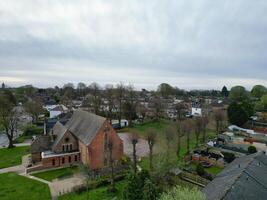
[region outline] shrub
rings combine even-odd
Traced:
[[[199,176],[203,176],[205,174],[205,170],[203,166],[199,163],[196,168],[196,171]]]
[[[248,149],[249,154],[252,154],[257,152],[257,150],[255,146],[249,146]]]
[[[232,153],[226,152],[222,152],[222,153],[224,156],[224,160],[228,163],[230,163],[236,158],[234,154]]]
[[[39,135],[43,133],[43,129],[39,127],[38,127],[35,125],[26,125],[23,129],[23,135],[26,136]]]

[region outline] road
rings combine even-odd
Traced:
[[[5,134],[1,134],[0,132],[0,147],[7,146],[8,146],[8,139],[6,135]]]

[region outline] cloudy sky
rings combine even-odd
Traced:
[[[72,82],[76,84],[81,81],[86,83],[97,82],[101,84],[124,82],[134,84],[136,88],[142,88],[155,89],[161,82],[166,82],[184,89],[200,88],[204,89],[215,88],[221,88],[224,84],[229,87],[239,84],[250,88],[255,84],[263,84],[267,86],[267,0],[261,0],[167,0],[64,0],[0,0],[0,81],[12,86],[27,84],[32,84],[39,87],[60,86],[67,82]]]

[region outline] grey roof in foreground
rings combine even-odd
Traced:
[[[95,114],[80,110],[76,110],[73,114],[71,118],[67,124],[65,125],[67,129],[86,145],[90,144],[92,140],[102,126],[103,124],[106,120],[106,118],[96,115]]]
[[[248,200],[255,199],[259,200],[263,200],[267,199],[267,157],[264,153],[260,152],[255,154],[244,156],[235,160],[230,164],[211,182],[202,190],[206,196],[208,200],[232,200],[237,199]]]

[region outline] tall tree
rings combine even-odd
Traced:
[[[43,109],[41,101],[37,100],[35,101],[29,101],[24,104],[24,108],[26,112],[30,114],[32,117],[32,122],[35,123],[37,122],[38,118],[38,116],[44,112],[44,109]]]
[[[5,95],[1,95],[0,98],[0,126],[2,126],[9,141],[9,145],[8,148],[10,148],[14,147],[13,142],[14,133],[17,127],[17,123],[18,119],[17,112],[15,108],[15,105],[11,103]]]
[[[182,125],[183,121],[178,121],[176,124],[176,130],[177,128],[176,133],[177,144],[176,153],[177,157],[179,158],[180,155],[181,145],[182,129]]]
[[[133,165],[134,171],[136,174],[137,170],[137,157],[136,150],[136,146],[139,140],[139,136],[138,133],[134,132],[130,134],[129,137],[130,143],[132,144],[133,152],[132,156],[133,158]]]
[[[248,93],[244,87],[242,86],[234,86],[236,87],[232,87],[230,93],[230,99],[233,101],[242,102],[240,101],[248,100]]]
[[[188,119],[182,122],[184,123],[181,124],[181,128],[182,134],[183,132],[186,136],[186,145],[187,153],[191,152],[190,151],[190,137],[192,130],[192,120]]]
[[[82,82],[79,82],[77,85],[77,91],[79,95],[80,96],[84,96],[85,94],[86,88],[86,84]]]
[[[186,111],[186,107],[184,103],[180,102],[182,103],[179,103],[175,105],[175,109],[177,114],[177,118],[178,120],[182,120],[182,119],[184,116]]]
[[[108,109],[107,110],[107,116],[110,121],[110,124],[113,117],[113,113],[115,106],[115,88],[114,90],[113,85],[106,85],[105,90],[105,95],[107,102]]]
[[[114,165],[113,152],[114,144],[112,140],[111,139],[111,138],[108,139],[108,143],[109,159],[109,166],[111,170],[111,192],[114,192],[115,190],[115,180],[114,169]]]
[[[94,113],[98,115],[100,112],[101,105],[102,103],[102,99],[100,94],[100,90],[101,88],[98,83],[93,82],[89,87],[89,88],[91,95],[92,95],[90,100],[93,106],[94,112]]]
[[[161,98],[157,96],[156,95],[152,101],[153,109],[153,115],[155,120],[158,121],[163,117],[163,112],[164,106]]]
[[[123,83],[121,83],[117,85],[116,90],[116,94],[115,92],[116,96],[115,95],[118,106],[118,114],[119,126],[121,126],[122,113],[123,107],[123,103],[125,96],[125,85],[124,87]]]
[[[167,98],[169,95],[173,95],[175,92],[174,88],[168,84],[167,83],[163,83],[159,85],[158,88],[158,92],[163,98]]]
[[[229,106],[227,110],[229,122],[235,125],[240,126],[241,126],[247,122],[249,118],[249,116],[248,114],[242,105],[242,104],[236,102],[232,102]]]
[[[227,97],[229,96],[229,92],[226,86],[223,87],[221,92],[222,96]]]
[[[265,86],[261,85],[255,85],[251,91],[252,96],[259,99],[265,94],[267,94],[267,88]]]
[[[194,129],[196,130],[194,130],[196,138],[196,147],[198,147],[199,143],[199,138],[202,128],[203,123],[202,118],[203,117],[196,117],[194,120]]]
[[[203,135],[202,140],[203,144],[206,140],[206,136],[207,126],[209,122],[209,119],[207,115],[203,115],[202,118],[202,129]]]
[[[126,88],[126,96],[125,101],[123,107],[124,113],[126,118],[129,122],[129,126],[132,127],[132,121],[135,117],[136,115],[137,99],[136,92],[134,90],[133,85],[132,87],[131,85]]]
[[[167,162],[169,159],[170,152],[171,148],[171,145],[174,139],[175,134],[175,130],[174,128],[170,126],[171,127],[168,127],[165,131],[165,137],[167,148],[166,157],[167,155]]]
[[[216,125],[216,131],[217,135],[222,131],[224,116],[223,111],[219,110],[216,110],[214,113],[214,118]]]
[[[153,148],[155,144],[157,136],[156,132],[154,130],[150,130],[147,134],[146,137],[147,143],[148,141],[149,151],[149,157],[150,169],[152,172],[153,168]]]

